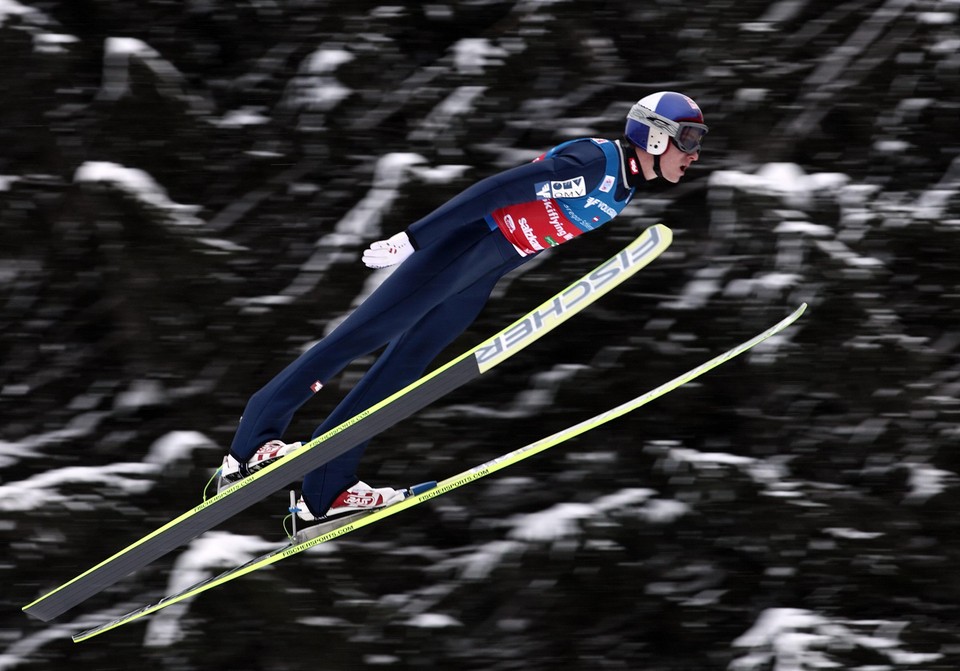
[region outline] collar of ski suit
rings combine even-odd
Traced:
[[[620,154],[621,160],[621,175],[623,182],[633,189],[642,189],[648,191],[654,191],[663,186],[670,184],[659,175],[659,160],[655,161],[655,171],[657,178],[653,180],[646,180],[634,147],[625,140],[617,140],[615,143]]]

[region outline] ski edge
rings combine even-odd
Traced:
[[[441,481],[434,487],[408,497],[404,500],[301,543],[290,543],[237,567],[198,583],[176,594],[165,597],[156,603],[131,612],[112,621],[72,636],[74,642],[81,642],[149,615],[180,601],[196,596],[215,587],[271,565],[279,561],[372,524],[501,470],[625,415],[659,398],[727,362],[784,330],[798,320],[806,310],[807,304],[803,303],[789,315],[763,332],[690,370],[622,404],[525,446]]]

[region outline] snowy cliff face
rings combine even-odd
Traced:
[[[68,635],[279,543],[284,493],[47,626],[25,619],[16,609],[196,504],[250,393],[334,325],[383,278],[358,263],[365,245],[399,230],[482,176],[530,159],[557,142],[580,135],[616,137],[629,104],[655,88],[679,88],[700,102],[710,126],[703,155],[679,187],[633,204],[614,224],[536,261],[508,279],[446,359],[493,333],[660,220],[676,231],[672,249],[624,287],[506,366],[385,434],[371,447],[363,478],[397,486],[453,474],[629,399],[760,331],[806,300],[810,311],[783,337],[599,431],[348,539],[299,557],[83,648],[91,668],[304,668],[386,668],[545,669],[922,670],[958,668],[960,408],[960,140],[958,5],[954,0],[880,0],[833,6],[803,1],[672,3],[524,1],[410,5],[200,1],[188,3],[0,0],[0,500],[5,604],[0,669],[59,668],[78,658]],[[371,362],[353,365],[301,413],[288,439],[303,438]]]

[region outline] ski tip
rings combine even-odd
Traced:
[[[649,227],[654,230],[659,238],[660,243],[668,245],[672,243],[673,237],[673,230],[661,222]]]

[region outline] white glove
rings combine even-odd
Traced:
[[[364,251],[362,258],[363,262],[367,267],[377,269],[393,266],[399,264],[411,255],[415,250],[406,233],[401,232],[384,241],[373,242],[368,249]]]

